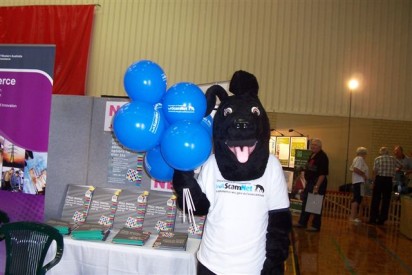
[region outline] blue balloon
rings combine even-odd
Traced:
[[[162,68],[157,64],[151,61],[147,60],[142,60],[131,64],[126,71],[124,77],[124,85],[126,92],[132,101],[140,101],[149,103],[154,104],[160,101],[166,92],[167,86],[167,78]]]
[[[166,162],[162,156],[159,146],[156,146],[145,154],[144,165],[145,165],[145,169],[149,176],[159,181],[171,181],[173,177],[174,169],[166,163]]]
[[[205,128],[198,123],[187,121],[178,121],[165,130],[160,144],[162,156],[169,165],[175,169],[185,171],[194,170],[203,164],[208,158],[211,152],[212,146],[212,141],[211,137]]]
[[[154,106],[155,110],[157,110],[160,114],[162,118],[160,119],[164,120],[165,124],[165,127],[163,128],[167,129],[170,125],[165,117],[164,111],[162,103],[156,103]]]
[[[210,136],[214,135],[213,134],[213,119],[211,115],[207,115],[209,116],[203,118],[201,122],[201,125],[206,129]]]
[[[168,122],[172,124],[175,122],[185,120],[195,122],[200,122],[204,116],[206,111],[207,104],[205,95],[200,88],[196,85],[192,83],[185,82],[181,82],[176,84],[169,88],[163,98],[163,111]]]
[[[138,152],[143,152],[151,149],[160,143],[161,138],[165,128],[165,121],[162,116],[151,104],[143,102],[134,102],[132,101],[122,106],[115,114],[113,118],[113,128],[114,134],[120,144],[129,149]]]

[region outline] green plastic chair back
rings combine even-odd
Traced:
[[[5,223],[8,223],[9,221],[9,217],[8,217],[7,213],[4,212],[0,210],[0,226]]]
[[[58,230],[51,226],[46,224],[34,222],[15,222],[3,224],[0,228],[0,235],[3,235],[6,246],[6,262],[5,275],[40,275],[44,274],[61,260],[64,246],[63,237]],[[44,265],[44,261],[49,248],[54,240],[56,243],[56,252],[55,256],[51,261]]]
[[[0,210],[0,226],[1,228],[2,224],[10,222],[9,221],[9,219],[8,214]],[[0,235],[0,240],[1,242],[4,238],[4,237],[1,233]]]

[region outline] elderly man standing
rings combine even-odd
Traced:
[[[302,211],[298,223],[294,225],[294,227],[301,228],[306,228],[311,214],[305,211],[307,201],[308,193],[312,193],[316,194],[325,195],[327,188],[327,177],[329,170],[329,162],[328,158],[326,154],[322,149],[322,143],[320,139],[312,139],[310,144],[310,148],[312,153],[306,165],[305,170],[305,175],[306,185],[303,192],[302,199],[303,199],[302,206]],[[307,229],[307,231],[317,232],[320,231],[321,225],[321,214],[313,214],[312,226]]]
[[[392,184],[396,169],[401,167],[401,164],[393,157],[389,155],[389,151],[387,147],[381,147],[379,151],[380,156],[376,157],[374,161],[373,168],[373,175],[374,181],[373,186],[372,199],[370,209],[370,213],[369,224],[374,224],[383,225],[388,218],[388,213],[390,204],[392,189]]]

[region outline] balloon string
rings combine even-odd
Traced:
[[[185,210],[187,206],[188,219],[191,224],[192,222],[193,227],[195,231],[198,231],[198,227],[196,224],[193,211],[195,211],[196,210],[194,204],[190,191],[188,188],[184,188],[183,191],[183,222],[185,222],[186,211]]]

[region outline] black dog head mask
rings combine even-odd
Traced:
[[[258,97],[258,92],[259,86],[255,76],[245,71],[236,71],[232,77],[229,88],[233,95],[229,96],[225,90],[219,85],[214,85],[207,90],[206,95],[208,104],[206,115],[210,114],[216,103],[216,97],[220,99],[220,103],[213,120],[213,138],[215,155],[220,172],[225,179],[233,181],[251,180],[259,178],[262,176],[265,170],[269,155],[270,126],[268,117]]]

